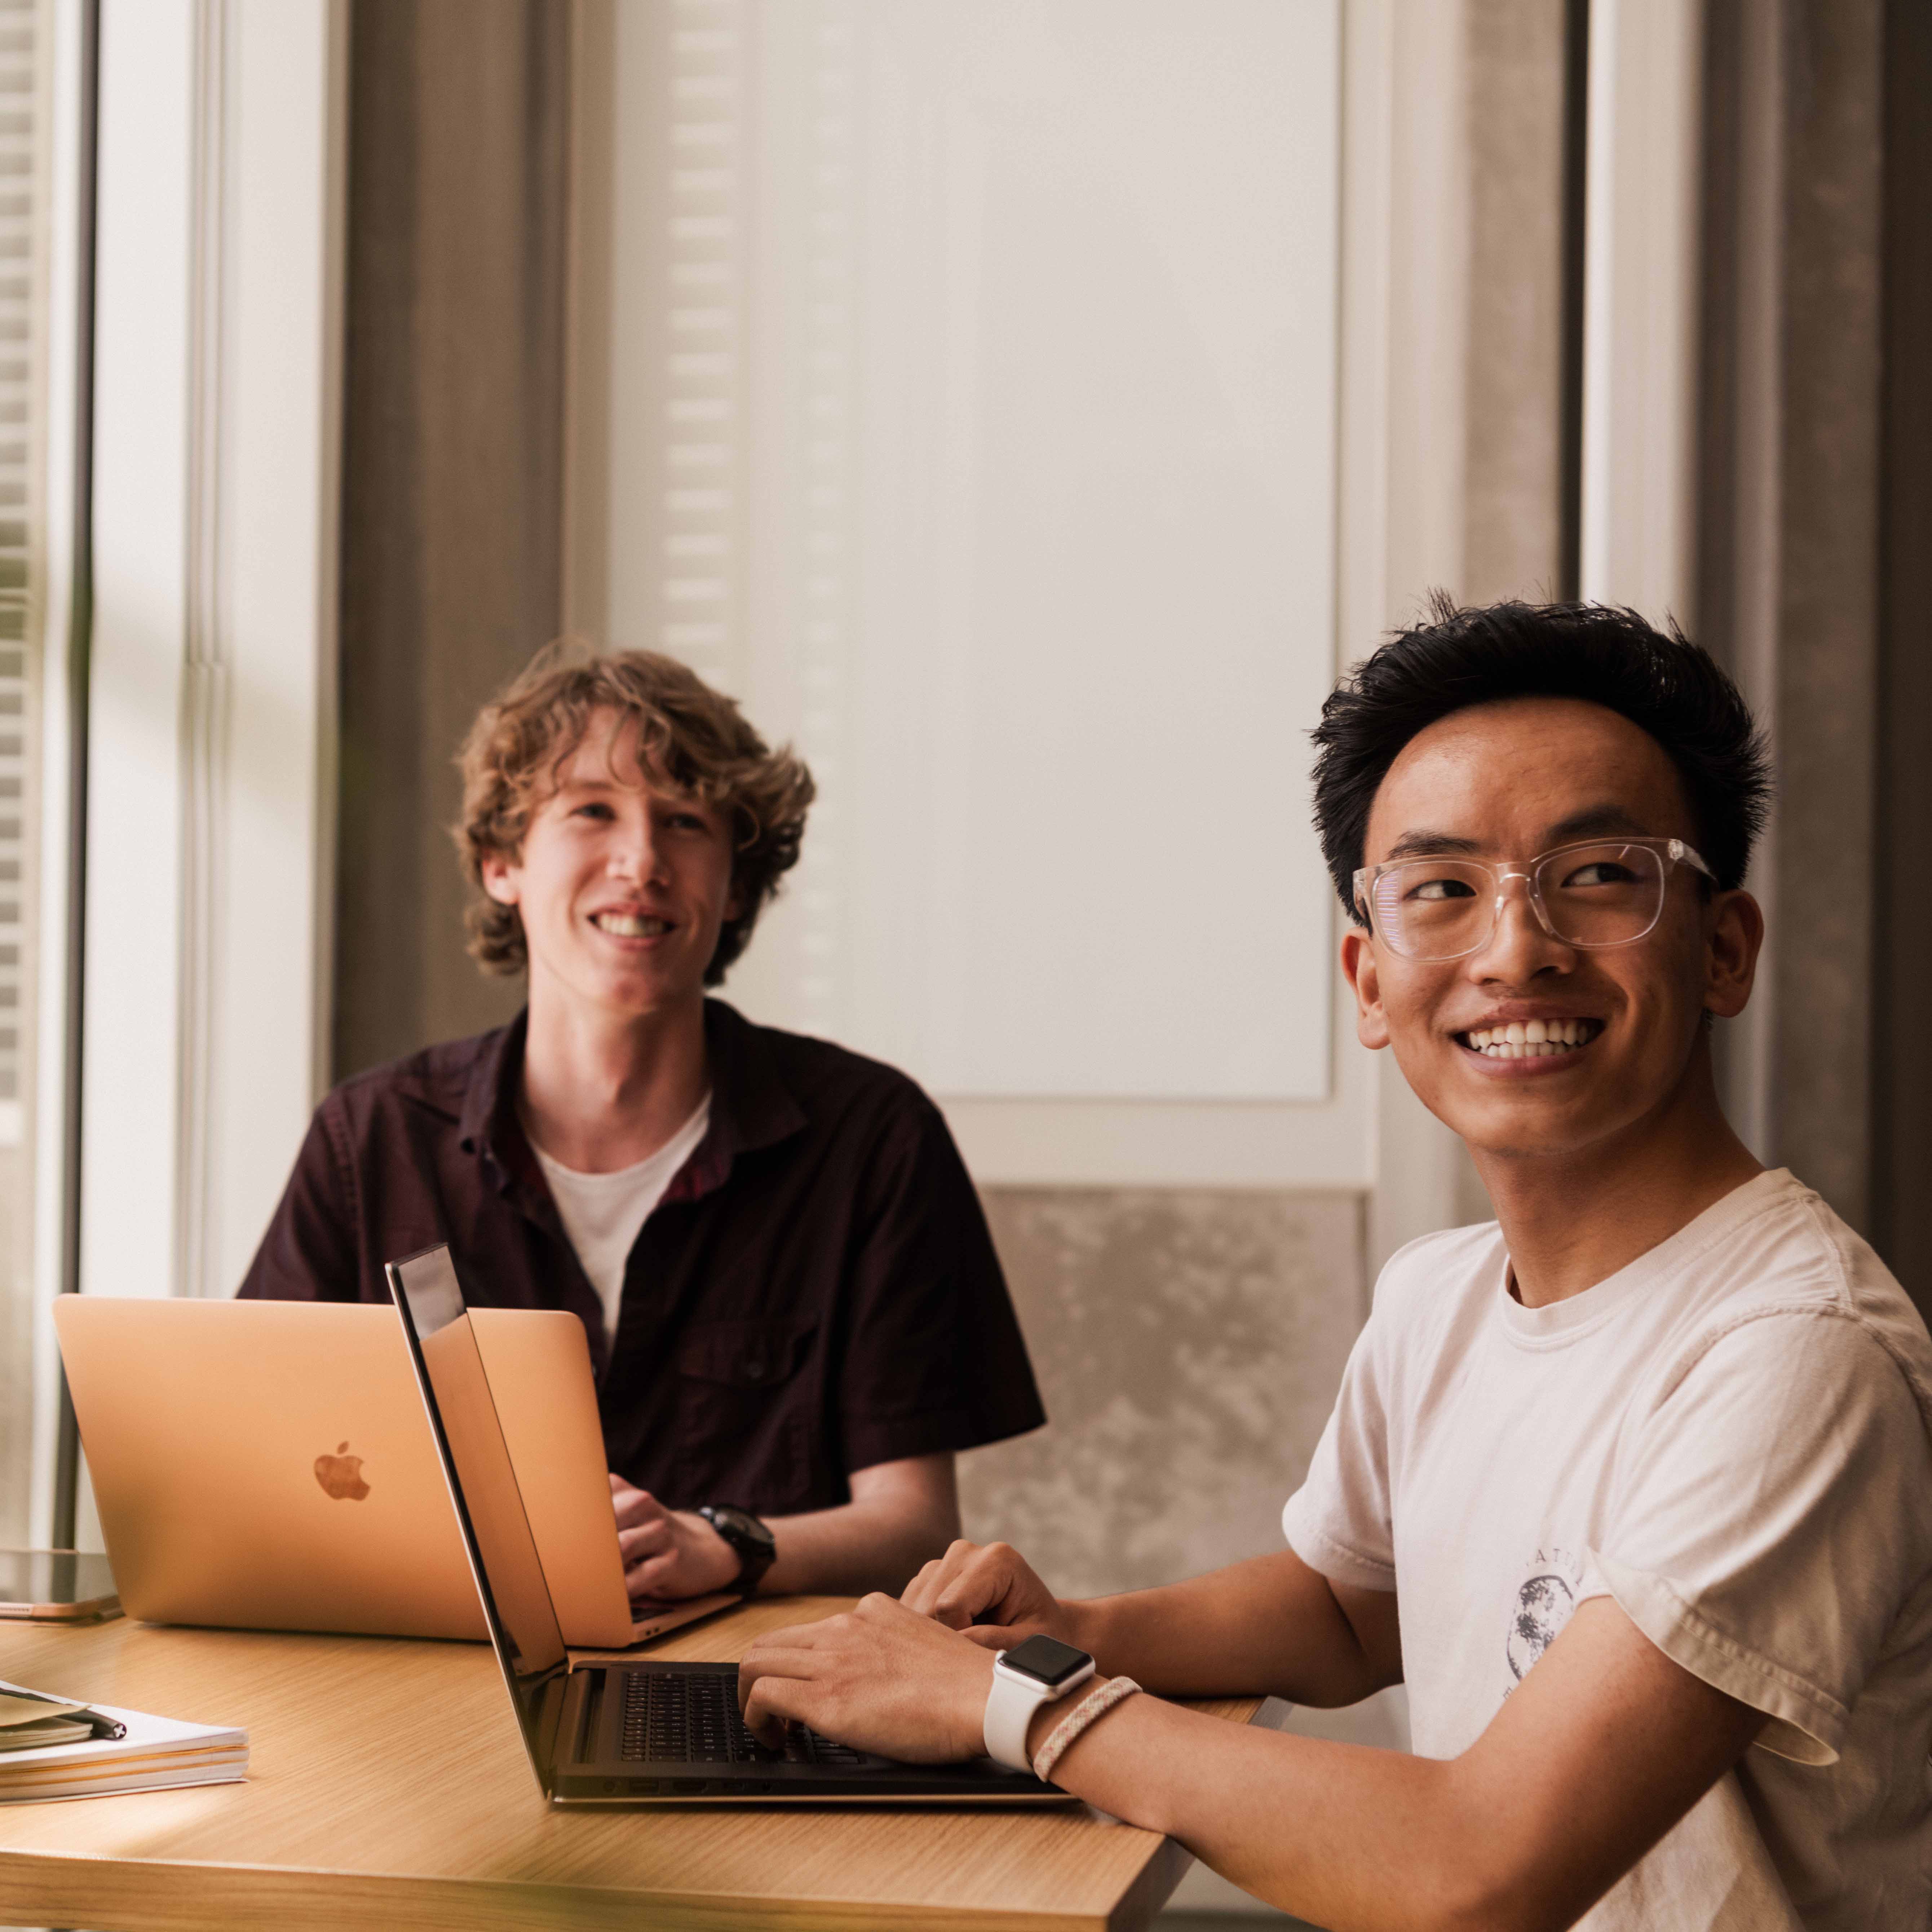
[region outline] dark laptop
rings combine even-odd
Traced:
[[[448,1251],[439,1246],[386,1268],[495,1650],[538,1784],[550,1804],[782,1802],[1069,1802],[1066,1793],[983,1758],[950,1766],[911,1766],[862,1753],[795,1726],[782,1750],[761,1745],[741,1721],[734,1664],[643,1660],[571,1664],[545,1581],[485,1371]]]

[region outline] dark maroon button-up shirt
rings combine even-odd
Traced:
[[[1031,1430],[1046,1419],[980,1203],[940,1114],[916,1084],[895,1070],[822,1041],[757,1026],[715,999],[704,1010],[712,1091],[708,1133],[643,1226],[628,1259],[617,1335],[607,1335],[602,1304],[578,1263],[517,1116],[525,1022],[436,1047],[345,1082],[319,1108],[280,1205],[239,1292],[244,1296],[388,1302],[384,1263],[447,1242],[467,1298],[476,1306],[570,1309],[584,1321],[595,1366],[609,1466],[675,1508],[718,1502],[782,1514],[849,1501],[848,1472],[886,1460],[977,1445]]]

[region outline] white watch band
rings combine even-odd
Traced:
[[[983,1720],[983,1738],[987,1756],[1009,1768],[1026,1773],[1032,1768],[1027,1749],[1027,1737],[1031,1718],[1042,1704],[1058,1700],[1094,1676],[1096,1667],[1090,1658],[1083,1669],[1058,1687],[1043,1684],[1036,1679],[1006,1669],[1003,1655],[996,1658]]]

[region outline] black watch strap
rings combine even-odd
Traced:
[[[740,1558],[740,1568],[730,1587],[748,1593],[754,1590],[776,1558],[776,1539],[768,1526],[753,1514],[732,1505],[701,1505],[697,1512]]]

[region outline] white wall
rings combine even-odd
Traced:
[[[605,627],[613,641],[669,649],[743,698],[761,729],[796,742],[822,785],[803,862],[728,990],[760,1017],[836,1037],[907,1066],[939,1095],[980,1178],[1361,1184],[1371,1162],[1366,1071],[1336,1052],[1332,898],[1308,820],[1306,738],[1336,670],[1342,10],[1331,0],[1035,0],[872,6],[836,0],[640,3],[614,16],[608,469],[582,494],[605,506]]]

